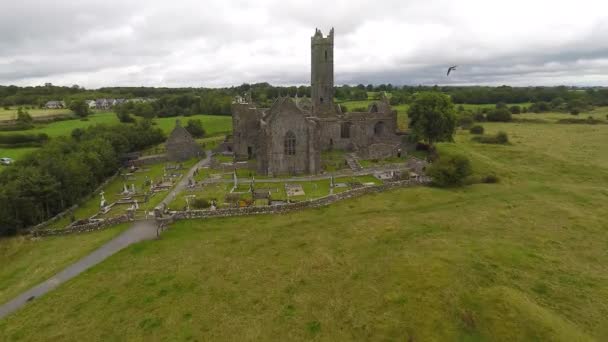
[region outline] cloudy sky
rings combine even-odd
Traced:
[[[489,0],[469,1],[373,0],[313,0],[299,1],[277,0],[94,0],[0,0],[0,84],[37,85],[49,82],[59,85],[77,84],[89,88],[105,86],[199,86],[213,87],[266,81],[278,85],[308,84],[310,71],[310,38],[317,26],[325,33],[335,26],[335,68],[337,84],[378,83],[406,84],[575,85],[608,85],[608,1],[604,0]],[[453,64],[461,66],[449,78],[445,76],[446,67]]]

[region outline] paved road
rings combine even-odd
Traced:
[[[188,173],[179,181],[167,195],[160,204],[164,203],[167,207],[172,200],[181,192],[185,189],[188,184],[189,178],[193,176],[193,175],[197,169],[209,165],[211,161],[212,151],[206,151],[206,157],[200,161],[190,169]]]
[[[107,258],[134,243],[146,240],[150,240],[157,237],[157,227],[155,221],[151,220],[145,221],[137,221],[133,225],[120,235],[105,244],[90,254],[68,267],[51,278],[32,288],[26,291],[10,301],[0,306],[0,319],[15,311],[28,303],[28,300],[34,300],[52,290],[61,284],[75,277],[86,270],[101,262]],[[189,170],[188,174],[180,180],[173,189],[165,198],[163,202],[168,204],[176,195],[185,188],[188,183],[188,178],[191,177],[197,168],[206,165],[210,162],[211,153],[209,151],[206,158],[202,160]]]
[[[38,297],[45,294],[55,288],[59,285],[73,278],[88,269],[128,246],[134,243],[155,238],[157,235],[157,229],[154,221],[139,221],[127,230],[87,256],[68,267],[51,278],[23,293],[9,302],[0,307],[0,319],[18,309],[27,303],[30,298],[34,297],[33,300]]]

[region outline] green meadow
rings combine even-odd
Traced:
[[[557,124],[553,114],[534,114],[542,122],[484,123],[487,134],[506,131],[511,141],[509,145],[489,145],[472,142],[468,131],[458,131],[454,143],[439,144],[440,154],[461,153],[470,157],[477,177],[495,173],[500,179],[499,184],[477,184],[457,189],[407,188],[347,200],[328,207],[280,215],[183,221],[173,224],[160,240],[135,244],[0,321],[0,340],[65,340],[69,341],[146,340],[281,340],[530,341],[604,341],[608,339],[608,185],[608,125]],[[36,267],[51,272],[55,239],[41,239],[27,260],[20,262],[22,275]],[[17,293],[9,279],[14,271],[0,272],[0,282],[12,293]]]
[[[11,134],[37,134],[44,133],[51,137],[69,136],[74,129],[79,128],[86,128],[98,124],[118,124],[119,121],[114,113],[110,112],[92,114],[83,120],[79,119],[74,119],[54,122],[46,124],[36,124],[35,128],[23,131],[0,131],[0,134],[10,135]],[[232,121],[231,116],[209,115],[200,114],[186,117],[155,118],[154,121],[163,132],[168,136],[175,126],[176,120],[180,120],[184,126],[189,119],[200,119],[208,137],[216,136],[227,133],[231,131]],[[9,157],[18,160],[36,148],[0,148],[0,157]],[[215,140],[212,145],[216,144]]]
[[[69,265],[90,253],[107,241],[124,231],[127,225],[119,225],[103,231],[59,237],[49,237],[42,239],[32,239],[24,237],[3,238],[0,243],[0,262],[3,266],[0,270],[0,303],[5,303],[26,290],[51,277]]]

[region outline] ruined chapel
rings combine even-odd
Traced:
[[[258,173],[270,176],[284,174],[315,174],[321,172],[321,152],[336,149],[354,152],[366,159],[380,159],[396,155],[401,146],[401,136],[397,134],[397,112],[393,110],[385,97],[371,104],[366,112],[343,112],[339,104],[334,103],[334,28],[325,38],[318,28],[311,40],[311,98],[303,98],[279,97],[270,108],[258,108],[251,100],[239,97],[232,103],[233,134],[231,146],[237,160],[255,160]]]

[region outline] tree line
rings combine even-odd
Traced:
[[[150,121],[144,120],[136,124],[128,125],[123,124],[109,126],[99,125],[83,129],[75,129],[69,137],[54,138],[39,149],[0,173],[0,235],[15,234],[27,227],[43,222],[77,203],[92,192],[106,179],[115,173],[121,164],[121,158],[126,153],[144,149],[162,142],[165,138],[161,130],[153,127]]]

